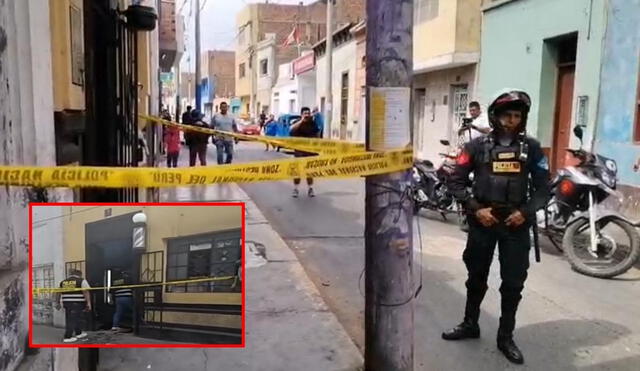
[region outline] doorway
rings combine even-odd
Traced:
[[[122,272],[127,271],[134,280],[133,284],[138,282],[139,258],[134,252],[132,246],[132,238],[133,224],[132,217],[135,212],[85,224],[85,255],[86,279],[92,287],[104,287],[111,286],[113,281],[121,278]],[[115,304],[109,301],[108,289],[91,291],[91,298],[93,309],[93,315],[90,327],[94,330],[111,328],[113,315],[115,311]],[[125,327],[135,328],[135,311],[124,321]]]
[[[551,171],[554,173],[559,169],[565,166],[570,159],[568,153],[564,150],[569,147],[572,132],[573,102],[578,35],[576,32],[547,41],[553,50],[556,57],[556,67],[557,75],[556,84],[553,135],[551,154]]]
[[[341,96],[340,100],[341,104],[340,115],[340,132],[339,136],[340,140],[346,140],[347,135],[348,115],[348,110],[349,84],[349,72],[342,73],[341,86]]]

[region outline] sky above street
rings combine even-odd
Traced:
[[[199,0],[201,5],[203,6],[201,14],[201,37],[202,51],[209,50],[235,50],[236,28],[235,22],[236,14],[242,10],[247,4],[254,3],[264,3],[266,0]],[[186,51],[182,61],[182,69],[188,68],[190,71],[194,71],[194,52],[195,48],[194,19],[195,7],[198,0],[176,0],[178,10],[182,9],[182,13],[185,18],[186,36]],[[280,4],[298,4],[301,0],[269,0],[269,3]],[[315,0],[303,0],[302,2],[306,4],[313,2]]]

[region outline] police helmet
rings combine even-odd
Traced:
[[[501,129],[501,125],[499,121],[499,116],[504,112],[508,110],[516,110],[521,112],[522,116],[521,129],[522,132],[526,127],[528,115],[531,107],[531,100],[529,95],[524,91],[516,89],[508,89],[500,92],[488,107],[488,114],[489,122],[493,130],[494,129]]]

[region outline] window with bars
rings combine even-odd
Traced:
[[[56,287],[55,284],[54,279],[53,264],[46,264],[48,265],[34,266],[33,271],[33,288],[52,288]],[[53,299],[53,294],[49,293],[44,294],[39,294],[33,298],[36,300],[43,300],[45,301]]]
[[[452,97],[453,99],[451,107],[452,107],[453,118],[455,123],[460,124],[462,120],[466,115],[467,111],[468,99],[468,89],[466,85],[453,85],[452,88]]]
[[[241,252],[241,230],[233,231],[175,239],[170,241],[167,252],[167,282],[212,277],[223,277],[234,276],[234,278],[213,281],[189,283],[166,286],[166,292],[181,292],[185,293],[204,292],[240,292],[240,284],[235,277],[240,266]]]

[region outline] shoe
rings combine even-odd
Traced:
[[[308,197],[313,197],[311,198],[315,197],[315,194],[313,188],[309,188],[308,191]]]
[[[121,329],[118,327],[113,327],[112,326],[111,331],[118,331]]]
[[[294,198],[298,198],[299,194],[299,190],[298,189],[294,189],[292,193],[292,197]]]
[[[447,330],[442,333],[442,339],[447,340],[460,340],[464,339],[471,338],[475,339],[480,337],[480,327],[476,324],[471,324],[466,322],[462,322],[462,323],[455,327],[451,329]]]
[[[80,334],[75,335],[75,337],[79,339],[85,338],[89,335],[85,332],[81,332]]]
[[[74,337],[69,337],[71,338],[64,338],[63,341],[65,343],[70,343],[78,341],[78,338]]]
[[[512,336],[506,337],[499,337],[497,341],[497,347],[504,355],[509,361],[515,364],[523,364],[524,360],[523,356],[521,352],[515,343]]]

